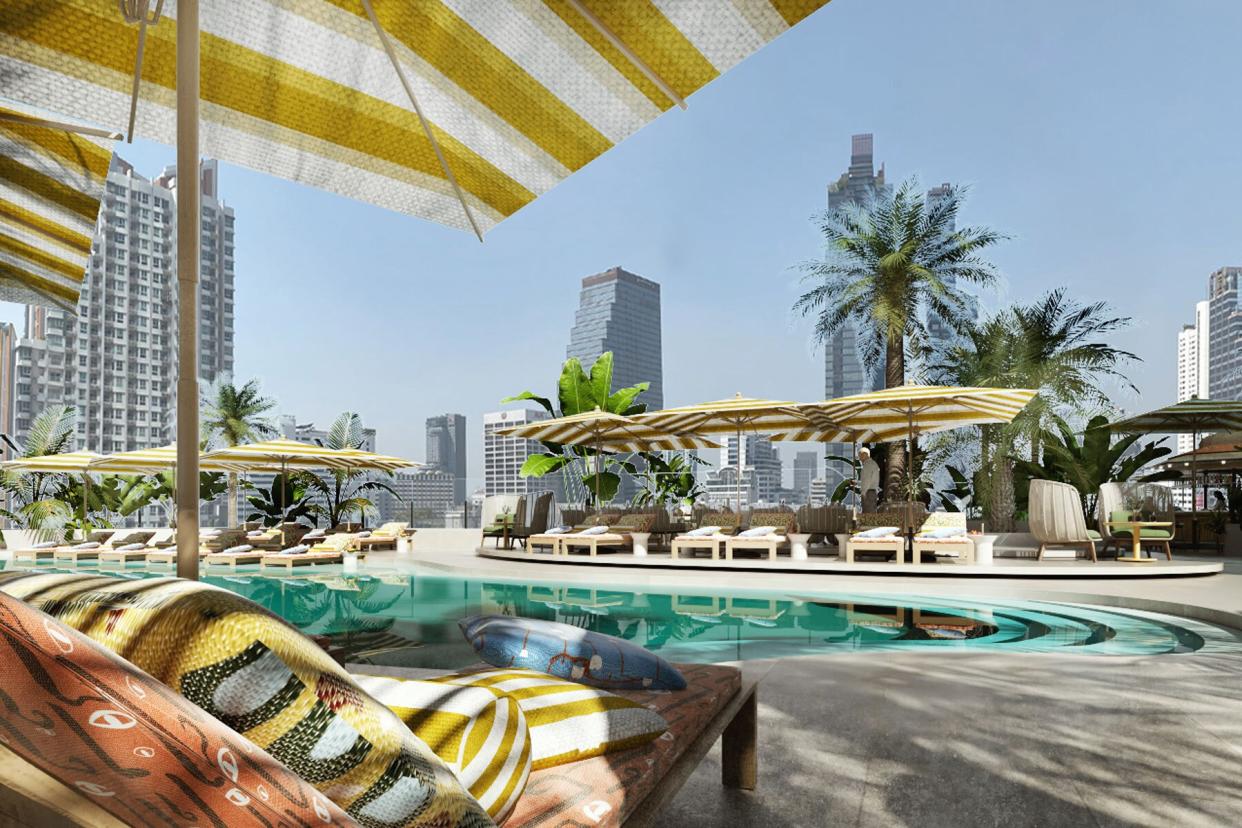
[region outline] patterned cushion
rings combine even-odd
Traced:
[[[462,783],[499,824],[510,812],[525,788],[531,768],[531,735],[525,718],[516,700],[484,689],[465,689],[435,682],[354,675],[360,687],[391,710],[452,769]]]
[[[530,733],[532,769],[538,770],[641,745],[657,738],[669,727],[661,716],[641,705],[609,692],[535,671],[518,669],[471,671],[435,678],[433,682],[472,688],[483,688],[502,697],[514,699],[524,715]]]
[[[11,750],[128,825],[227,825],[234,828],[298,824],[352,826],[358,824],[273,758],[166,687],[80,633],[8,595],[0,594],[0,656],[7,665],[4,681],[6,712],[1,740]]]
[[[556,622],[498,615],[469,617],[458,622],[463,634],[482,660],[496,667],[532,669],[585,684],[610,689],[647,689],[680,690],[685,688],[684,678],[664,659],[637,645],[619,638]]]
[[[73,575],[5,573],[0,574],[1,591],[28,601],[126,658],[265,750],[336,803],[365,828],[395,828],[399,826],[489,826],[494,823],[436,755],[383,706],[366,695],[327,653],[285,622],[244,597],[202,583],[171,578],[135,580]]]

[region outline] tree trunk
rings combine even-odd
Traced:
[[[991,517],[988,529],[993,532],[1011,532],[1014,528],[1015,498],[1012,460],[998,451],[993,468],[993,478],[991,496]]]
[[[896,441],[888,445],[887,461],[884,484],[884,499],[888,502],[909,500],[903,494],[909,471],[906,467],[907,454],[904,441]],[[904,336],[895,337],[889,336],[886,341],[885,366],[885,388],[899,387],[905,383],[905,367]]]
[[[227,526],[230,528],[236,528],[239,524],[237,504],[238,480],[238,476],[236,472],[230,472],[228,476],[227,499]]]

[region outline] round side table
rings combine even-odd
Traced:
[[[806,560],[808,556],[808,542],[810,538],[810,534],[798,533],[791,533],[787,535],[790,542],[790,552],[792,560]]]
[[[636,556],[647,556],[647,546],[651,533],[647,532],[632,532],[630,535],[633,545],[633,554]]]
[[[973,544],[973,563],[981,565],[989,566],[993,564],[993,547],[997,536],[991,535],[977,535],[971,537]]]

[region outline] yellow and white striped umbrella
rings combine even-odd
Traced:
[[[70,452],[12,459],[0,463],[0,468],[25,472],[56,473],[81,473],[89,471],[89,467],[101,458],[99,454],[87,451]]]
[[[112,153],[110,140],[66,130],[66,125],[47,120],[31,107],[0,103],[0,300],[37,305],[52,305],[75,312],[86,267]],[[0,69],[6,83],[0,94],[8,93],[9,75]],[[0,20],[9,17],[12,9],[0,10]]]
[[[447,225],[485,232],[824,5],[825,0],[213,0],[201,0],[202,154]],[[24,0],[0,5],[0,70],[6,96],[119,130],[130,121],[136,62],[142,53],[134,135],[175,144],[175,26],[178,4],[172,0]]]
[[[732,398],[681,407],[664,409],[635,416],[634,420],[652,427],[685,433],[708,434],[723,434],[739,432],[768,433],[807,427],[809,421],[796,402],[771,400],[746,397],[739,394]]]
[[[90,464],[90,471],[96,472],[146,474],[171,469],[176,466],[176,445],[116,453],[102,457]],[[242,464],[200,458],[200,470],[206,472],[244,472],[247,468]]]
[[[357,449],[342,450],[344,454],[349,456],[353,461],[349,468],[354,469],[368,469],[386,471],[396,471],[401,469],[425,467],[426,464],[408,460],[394,456],[378,454]]]
[[[283,470],[288,468],[303,469],[340,469],[383,468],[382,464],[369,467],[365,452],[337,450],[293,440],[280,438],[260,442],[222,448],[203,454],[200,463],[221,462],[231,464],[242,470],[261,471]]]
[[[515,437],[561,445],[589,445],[601,451],[626,452],[700,449],[705,448],[720,448],[718,444],[700,436],[656,428],[632,418],[597,410],[559,418],[534,422],[498,431],[502,436]]]
[[[792,441],[857,442],[887,442],[911,438],[915,434],[927,434],[973,425],[1011,422],[1038,392],[1028,389],[908,385],[799,406],[811,425],[803,429],[773,434],[771,439]]]

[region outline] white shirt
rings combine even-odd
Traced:
[[[860,477],[860,486],[863,493],[880,488],[880,470],[878,465],[873,459],[869,458],[862,463]]]

